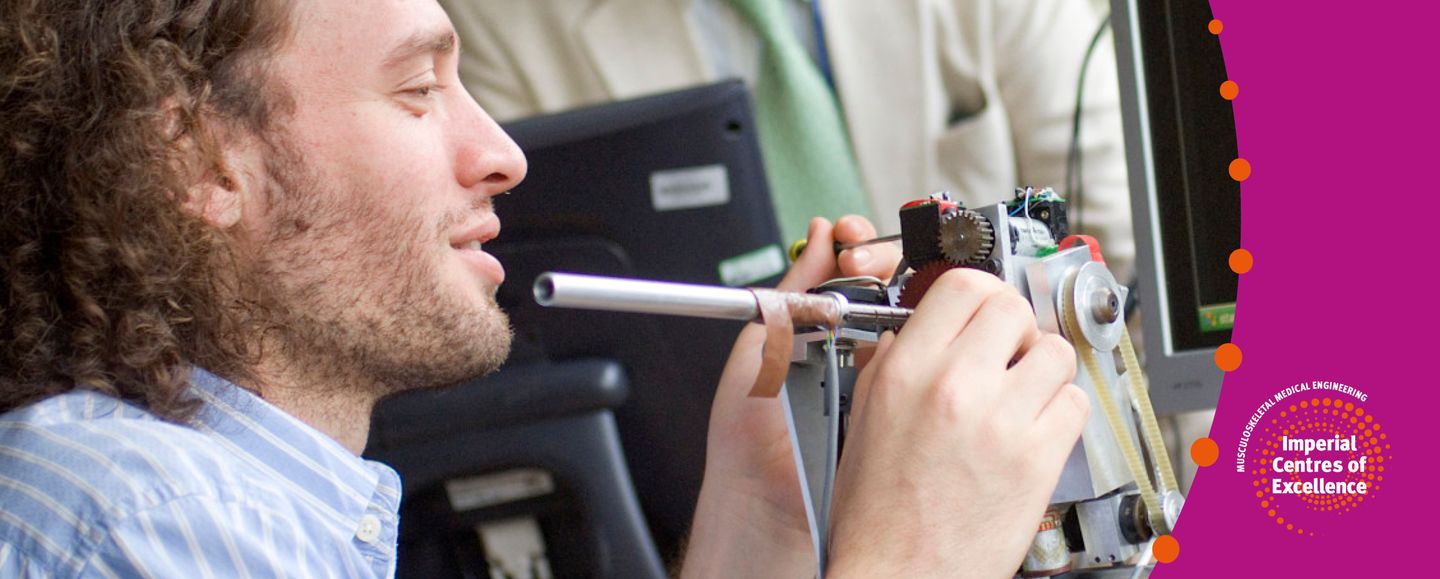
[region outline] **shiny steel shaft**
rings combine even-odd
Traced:
[[[597,276],[546,272],[535,279],[534,292],[537,303],[543,306],[708,318],[752,321],[758,314],[756,299],[750,291],[743,289],[659,282]]]
[[[913,313],[913,309],[878,305],[848,303],[842,308],[844,320],[849,323],[872,325],[888,328],[897,328],[903,325],[909,316]]]
[[[759,314],[756,298],[751,290],[744,289],[628,279],[587,275],[547,272],[537,277],[533,290],[536,301],[542,306],[750,321],[755,320]],[[808,299],[838,301],[841,317],[845,322],[898,328],[914,310],[879,305],[850,303],[838,294],[796,294]]]

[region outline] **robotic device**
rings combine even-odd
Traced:
[[[1149,561],[1148,542],[1171,531],[1183,503],[1123,318],[1127,290],[1110,273],[1093,238],[1067,235],[1065,201],[1049,189],[1022,188],[1010,202],[970,210],[943,193],[905,204],[899,211],[904,262],[888,287],[875,278],[834,280],[804,293],[710,287],[551,273],[536,279],[535,296],[542,305],[761,321],[768,326],[765,359],[752,395],[781,397],[789,424],[815,550],[823,574],[827,558],[828,513],[836,466],[842,447],[854,379],[853,351],[876,342],[881,331],[899,330],[931,284],[947,270],[961,267],[986,270],[1012,285],[1033,304],[1040,329],[1065,336],[1075,347],[1079,361],[1076,382],[1090,397],[1094,411],[1066,464],[1019,574],[1028,578]]]

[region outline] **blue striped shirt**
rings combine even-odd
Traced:
[[[140,408],[97,392],[73,391],[0,415],[0,577],[386,577],[394,575],[400,490],[398,474],[387,466],[358,458],[334,440],[248,392],[199,369],[192,376],[192,390],[204,403],[187,427],[162,421]]]

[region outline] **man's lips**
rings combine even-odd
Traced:
[[[493,213],[484,216],[479,222],[451,236],[449,242],[452,247],[458,248],[477,242],[482,244],[495,238],[500,233],[500,221]]]
[[[450,245],[471,268],[497,286],[504,281],[505,275],[503,267],[495,257],[483,251],[483,244],[495,238],[500,232],[500,222],[495,215],[491,214],[484,217],[480,223],[464,230],[451,237]]]

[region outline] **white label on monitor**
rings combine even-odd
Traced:
[[[550,494],[556,488],[552,477],[548,472],[538,469],[527,468],[511,470],[489,475],[449,480],[444,483],[445,489],[451,504],[456,512],[460,512],[507,503]]]
[[[653,172],[650,179],[652,204],[656,211],[670,211],[722,205],[727,204],[730,200],[728,172],[724,165],[711,165]]]
[[[719,265],[719,273],[722,283],[729,286],[741,286],[746,285],[769,278],[784,271],[786,267],[786,262],[783,250],[777,245],[770,245],[763,248],[724,260]]]

